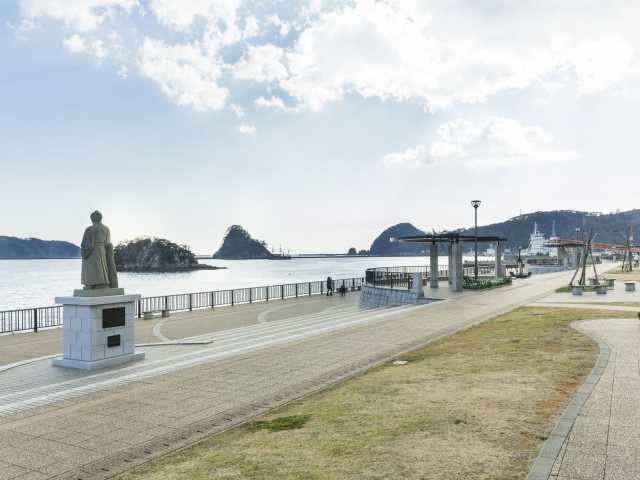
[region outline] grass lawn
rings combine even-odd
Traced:
[[[292,479],[523,479],[539,449],[578,387],[592,368],[597,355],[597,344],[568,326],[575,319],[634,316],[629,312],[535,308],[521,308],[401,357],[407,364],[381,366],[333,388],[289,405],[247,424],[119,477],[126,480]]]
[[[634,270],[630,272],[625,272],[621,271],[620,264],[612,269],[605,272],[605,278],[612,278],[623,281],[640,281],[640,268],[634,268]]]

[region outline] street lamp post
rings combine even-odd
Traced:
[[[575,227],[576,237],[575,256],[575,266],[577,267],[579,259],[579,253],[578,246],[579,238],[579,234],[581,230],[579,227]]]
[[[475,220],[474,225],[475,225],[474,230],[474,236],[475,234],[474,243],[474,251],[475,255],[474,266],[474,277],[476,281],[478,278],[478,245],[477,238],[478,234],[477,227],[477,214],[478,208],[482,202],[479,200],[472,200],[471,203],[474,209],[474,216]]]

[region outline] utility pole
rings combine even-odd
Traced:
[[[477,226],[478,228],[477,221],[477,214],[478,208],[481,204],[481,200],[471,200],[471,204],[474,209],[474,237],[475,235],[474,242],[474,251],[475,255],[474,266],[474,279],[477,280],[478,278],[478,243],[477,239],[478,235]]]

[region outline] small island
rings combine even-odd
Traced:
[[[182,272],[198,270],[213,270],[223,268],[199,263],[195,256],[187,246],[176,244],[165,239],[157,238],[139,238],[134,240],[123,242],[116,246],[114,250],[114,255],[117,271],[122,272]]]
[[[289,260],[291,257],[287,255],[277,255],[270,252],[266,247],[266,242],[252,238],[250,234],[240,225],[232,225],[226,232],[222,245],[212,257],[216,259],[234,260],[249,259]]]

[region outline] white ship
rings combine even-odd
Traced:
[[[545,238],[544,234],[538,230],[537,222],[534,222],[534,230],[530,237],[530,242],[527,249],[522,250],[522,255],[529,256],[538,256],[542,255],[549,256],[557,256],[557,248],[545,246],[549,240]],[[558,238],[555,233],[555,220],[553,223],[553,230],[551,239],[556,239]]]

